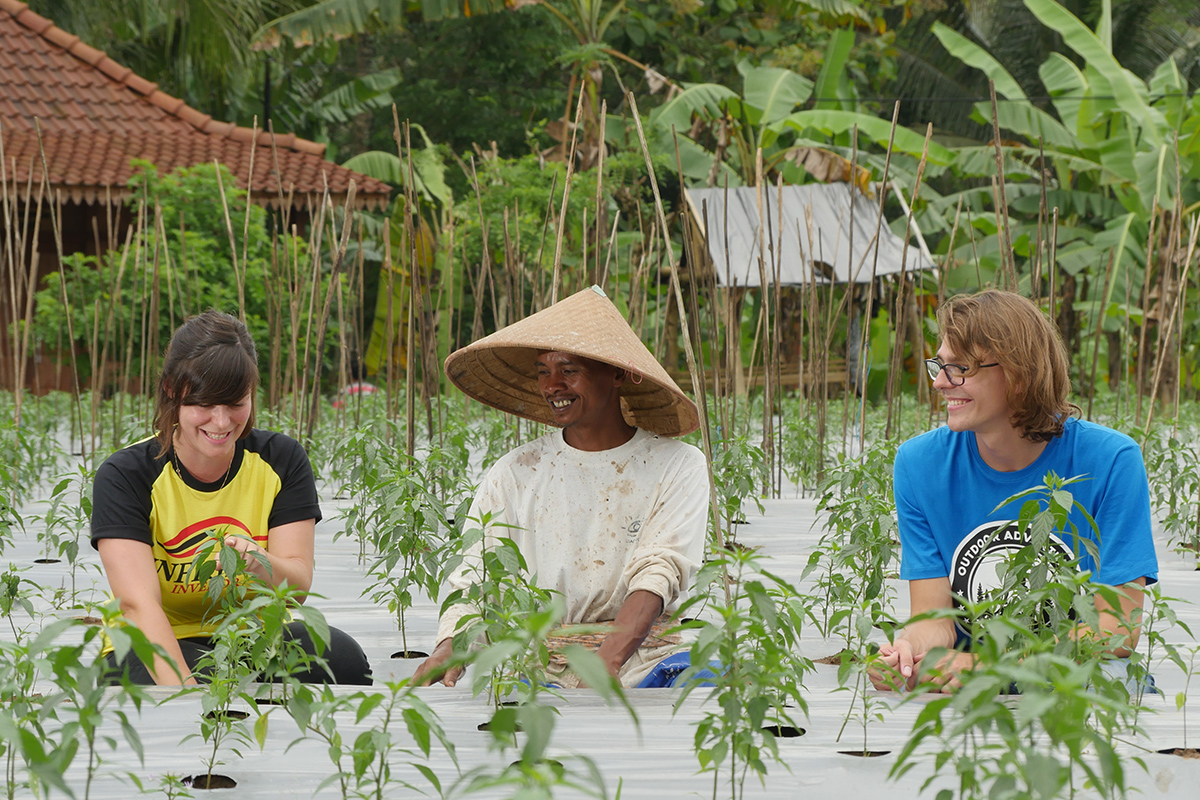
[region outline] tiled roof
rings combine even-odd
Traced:
[[[249,188],[257,203],[279,206],[280,189],[274,163],[277,159],[285,198],[292,191],[295,205],[304,205],[304,195],[320,195],[327,185],[332,196],[345,196],[351,179],[356,183],[356,206],[378,208],[386,204],[389,186],[323,159],[325,146],[288,134],[274,136],[274,154],[270,133],[258,132],[253,176],[248,175],[254,130],[212,119],[175,98],[32,11],[19,0],[0,0],[0,138],[6,179],[23,187],[32,173],[35,186],[43,173],[37,135],[39,126],[51,185],[75,202],[93,202],[104,197],[109,186],[115,199],[128,194],[125,185],[134,172],[129,160],[140,157],[165,170],[219,160],[235,174],[239,188]]]

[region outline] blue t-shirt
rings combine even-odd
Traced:
[[[894,490],[902,549],[900,578],[910,580],[949,577],[954,594],[975,599],[997,584],[994,567],[1002,552],[1022,546],[1028,540],[1009,523],[1019,517],[1022,500],[997,508],[1006,498],[1042,483],[1051,470],[1062,478],[1083,477],[1065,488],[1094,517],[1099,533],[1099,564],[1081,547],[1081,568],[1091,572],[1094,583],[1119,586],[1145,576],[1148,585],[1156,582],[1158,567],[1152,537],[1148,482],[1140,448],[1130,437],[1100,425],[1071,418],[1066,421],[1063,434],[1049,441],[1040,456],[1028,467],[1014,472],[998,472],[987,465],[979,454],[974,433],[938,428],[903,443],[896,454],[894,474]],[[1096,536],[1085,516],[1075,508],[1069,516],[1081,536],[1096,542]],[[1069,554],[1076,545],[1069,533],[1053,545]]]

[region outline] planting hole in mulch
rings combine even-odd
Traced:
[[[81,617],[76,617],[76,619],[86,625],[93,626],[97,626],[102,624],[102,620],[93,616],[83,616]]]
[[[545,758],[534,761],[530,766],[536,766],[543,765],[548,767],[560,778],[565,775],[565,768],[561,761],[553,759]],[[512,762],[509,766],[510,768],[519,769],[523,763],[519,760]]]
[[[415,650],[401,650],[394,653],[390,657],[393,659],[424,659],[429,657],[429,654],[423,651]]]
[[[882,750],[878,751],[868,750],[863,751],[857,750],[853,750],[849,751],[838,751],[839,754],[850,756],[868,758],[872,758],[884,756],[890,754],[891,750]]]
[[[491,725],[490,721],[486,721],[477,725],[477,730],[484,732],[491,732]],[[523,732],[522,726],[518,723],[514,727],[514,732]]]
[[[34,560],[34,564],[55,564],[60,562],[60,559],[54,558],[39,558]]]
[[[227,776],[218,774],[201,774],[203,775],[188,776],[183,778],[181,782],[186,786],[191,788],[208,790],[215,789],[231,789],[237,787],[237,782],[233,779]]]
[[[224,716],[230,720],[244,720],[249,717],[249,713],[241,710],[229,710],[224,712]],[[217,719],[222,715],[216,711],[211,711],[204,716],[208,719]]]
[[[255,703],[260,706],[286,706],[287,702],[284,698],[266,697],[264,698],[256,698]]]
[[[763,728],[763,731],[772,735],[778,738],[797,738],[806,735],[806,729],[792,726],[782,725],[770,725]]]
[[[1169,748],[1157,750],[1159,754],[1172,755],[1187,759],[1200,759],[1200,750],[1193,748]]]

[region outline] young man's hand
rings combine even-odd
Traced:
[[[878,653],[878,660],[882,666],[882,670],[871,669],[867,674],[878,691],[895,691],[912,690],[916,686],[919,663],[925,654],[915,652],[911,643],[907,639],[898,638],[893,642],[880,645]]]

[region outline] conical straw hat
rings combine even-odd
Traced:
[[[490,406],[535,421],[554,425],[552,412],[538,388],[535,360],[538,353],[548,351],[564,352],[611,364],[630,373],[621,388],[622,411],[628,423],[664,436],[682,436],[699,428],[698,409],[655,359],[601,289],[595,285],[454,352],[445,361],[444,370],[451,381],[467,395]]]

